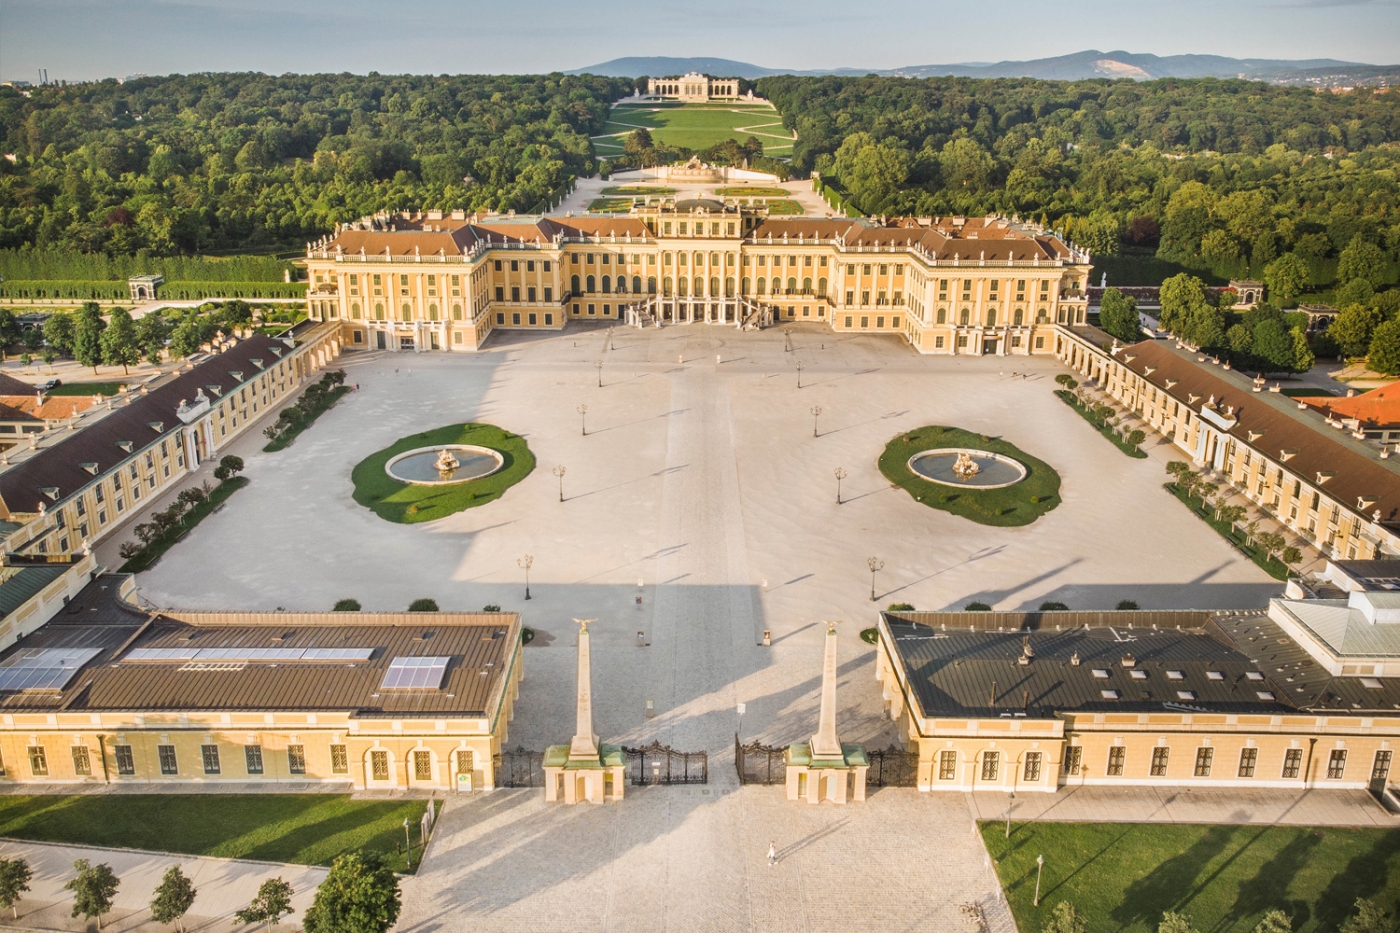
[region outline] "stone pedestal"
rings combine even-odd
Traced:
[[[826,800],[843,805],[849,801],[858,802],[865,800],[866,775],[869,763],[864,746],[860,744],[842,744],[839,756],[813,759],[810,743],[798,743],[788,746],[786,757],[786,795],[788,800],[816,804]]]
[[[600,804],[606,801],[620,801],[624,794],[626,762],[624,753],[619,746],[601,744],[593,730],[591,686],[591,652],[588,625],[592,620],[574,620],[580,623],[578,647],[575,733],[569,743],[547,747],[542,763],[545,776],[545,801],[572,804],[583,802]]]

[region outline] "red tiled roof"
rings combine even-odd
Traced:
[[[1375,428],[1400,426],[1400,382],[1395,382],[1374,390],[1350,397],[1318,396],[1298,397],[1297,401],[1323,414],[1330,414],[1339,419],[1357,419],[1363,426]]]

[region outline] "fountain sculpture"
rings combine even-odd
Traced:
[[[966,481],[981,472],[981,468],[967,451],[960,451],[952,468],[953,473],[961,480]]]
[[[444,478],[448,477],[459,468],[460,464],[459,460],[447,449],[445,448],[440,450],[435,462],[435,466],[437,470]]]

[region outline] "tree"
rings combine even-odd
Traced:
[[[91,366],[96,375],[98,365],[102,362],[102,334],[106,326],[101,317],[99,306],[94,302],[85,302],[79,311],[75,320],[72,352],[75,359],[84,366]]]
[[[71,916],[75,918],[81,915],[86,919],[96,918],[100,931],[103,915],[111,910],[114,896],[120,883],[108,864],[91,865],[87,859],[77,859],[72,866],[76,875],[65,884],[65,889],[73,892],[74,898]]]
[[[1299,373],[1307,372],[1313,368],[1316,358],[1307,338],[1305,330],[1301,327],[1295,326],[1290,331],[1293,347],[1293,371]]]
[[[344,598],[337,601],[334,605],[332,611],[341,612],[349,612],[360,611],[362,607],[358,600],[351,598]]]
[[[49,346],[64,354],[72,352],[75,330],[75,322],[72,314],[65,312],[55,312],[46,319],[43,326],[43,333],[45,340]]]
[[[336,858],[327,876],[318,888],[312,905],[307,911],[304,921],[305,933],[385,933],[397,920],[401,905],[397,879],[376,853],[354,852]]]
[[[125,373],[129,373],[129,366],[138,362],[141,357],[142,349],[137,340],[136,328],[129,314],[125,309],[117,308],[111,314],[106,330],[102,332],[100,340],[102,361],[107,365],[121,365]]]
[[[1065,373],[1060,373],[1055,378],[1055,382],[1070,390],[1077,388],[1078,384],[1076,380],[1069,374]]]
[[[1124,439],[1127,444],[1135,448],[1139,448],[1146,438],[1146,433],[1139,429],[1135,429],[1127,433]]]
[[[1272,261],[1265,267],[1263,275],[1270,300],[1279,307],[1290,307],[1310,282],[1311,275],[1307,265],[1296,253],[1287,253]]]
[[[432,598],[419,598],[412,601],[409,606],[407,611],[412,612],[439,612],[438,604]]]
[[[1236,505],[1227,505],[1219,510],[1217,518],[1222,522],[1232,526],[1245,517],[1247,511],[1244,506]]]
[[[1062,901],[1055,905],[1048,923],[1042,927],[1042,933],[1085,933],[1088,923],[1070,902]]]
[[[1046,601],[1039,605],[1039,611],[1067,611],[1069,607],[1065,603],[1057,601]]]
[[[244,469],[244,462],[242,458],[231,454],[222,457],[214,472],[216,479],[223,481],[240,472]]]
[[[1104,331],[1126,343],[1135,343],[1141,339],[1140,320],[1138,314],[1136,300],[1115,288],[1108,288],[1102,296],[1100,310],[1100,325]]]
[[[1371,900],[1360,898],[1354,903],[1358,913],[1342,922],[1338,933],[1394,933],[1395,925],[1390,916]]]
[[[1266,914],[1256,926],[1253,933],[1292,933],[1292,924],[1287,915],[1282,910],[1272,910]]]
[[[20,329],[17,320],[12,312],[7,309],[0,308],[0,362],[4,361],[6,352],[10,346],[20,338]]]
[[[1386,258],[1384,252],[1376,245],[1366,240],[1363,234],[1357,233],[1340,255],[1337,273],[1338,282],[1346,283],[1359,279],[1368,283],[1374,288],[1380,286],[1384,280],[1386,269]]]
[[[1168,911],[1163,914],[1157,933],[1199,933],[1191,924],[1189,918],[1184,915],[1172,911]]]
[[[37,353],[43,348],[43,333],[41,328],[37,326],[31,326],[23,331],[21,335],[21,342],[25,349],[31,353]]]
[[[1260,532],[1255,535],[1255,542],[1265,550],[1267,559],[1273,559],[1274,555],[1286,547],[1286,540],[1283,535],[1275,532]]]
[[[1368,351],[1374,330],[1383,320],[1379,310],[1359,304],[1352,304],[1342,309],[1336,318],[1327,329],[1329,336],[1337,342],[1341,352],[1347,356],[1354,357],[1364,356]]]
[[[282,917],[294,912],[290,902],[293,892],[291,885],[279,877],[266,879],[262,882],[255,897],[248,907],[234,913],[236,918],[241,924],[266,923],[272,926],[278,925]]]
[[[1391,320],[1378,325],[1374,330],[1368,354],[1367,367],[1376,372],[1388,375],[1400,375],[1400,320]]]
[[[1121,600],[1116,604],[1115,609],[1119,611],[1136,611],[1140,609],[1139,605],[1136,601],[1130,600]]]
[[[1280,320],[1270,319],[1261,322],[1255,329],[1253,340],[1254,355],[1264,370],[1271,372],[1294,372],[1296,359],[1294,344],[1291,333]]]
[[[965,605],[963,611],[970,612],[982,612],[991,611],[991,606],[985,602],[977,601],[973,601]]]
[[[183,933],[183,918],[192,906],[197,894],[197,890],[188,877],[184,875],[179,866],[171,866],[164,875],[159,885],[154,891],[150,906],[152,919],[159,923],[175,923]]]
[[[0,857],[0,907],[11,907],[15,919],[18,919],[17,904],[23,894],[30,890],[29,883],[32,878],[32,870],[24,858],[5,859]]]
[[[1301,562],[1303,557],[1302,553],[1299,548],[1292,546],[1288,546],[1283,549],[1280,555],[1280,560],[1286,565],[1291,567]]]

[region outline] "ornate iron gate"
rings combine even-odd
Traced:
[[[628,775],[630,783],[636,786],[675,784],[706,784],[708,776],[708,752],[678,752],[655,741],[649,745],[638,748],[622,748],[628,757]]]
[[[522,746],[513,751],[506,749],[494,756],[495,776],[495,786],[506,788],[544,787],[544,776],[542,766],[543,752],[526,750]]]
[[[893,744],[886,748],[868,752],[869,766],[866,777],[866,786],[885,787],[908,787],[917,786],[918,755],[897,744]]]
[[[786,759],[785,748],[765,745],[756,741],[748,745],[742,745],[736,733],[735,738],[735,762],[741,784],[783,784],[786,780]]]

